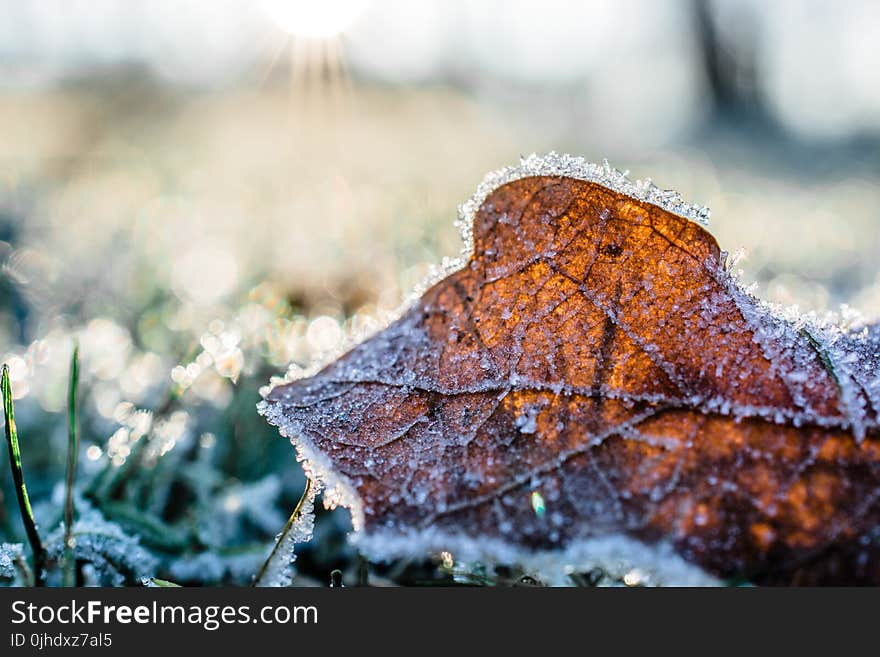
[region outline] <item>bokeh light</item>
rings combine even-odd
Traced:
[[[308,0],[260,0],[261,5],[270,18],[282,28],[293,35],[310,38],[325,38],[337,36],[350,27],[361,16],[368,4],[367,0],[325,0],[321,3]]]

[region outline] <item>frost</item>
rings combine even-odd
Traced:
[[[279,405],[263,401],[258,404],[258,411],[272,424],[277,426],[281,435],[289,439],[297,451],[297,461],[301,463],[306,476],[320,487],[324,508],[331,509],[341,506],[350,510],[352,517],[352,525],[356,532],[364,524],[364,514],[360,498],[350,480],[335,468],[325,454],[318,450],[310,439],[304,434],[300,425],[287,422],[282,409]]]
[[[275,533],[278,527],[282,526],[286,519],[278,510],[276,505],[282,489],[281,480],[277,475],[272,474],[255,482],[231,485],[221,494],[211,494],[205,514],[200,514],[199,537],[208,544],[220,547],[228,544],[243,533],[245,525],[250,525],[267,534]]]
[[[864,317],[845,305],[839,313],[827,313],[822,316],[812,313],[802,314],[796,306],[786,307],[770,303],[755,297],[750,286],[743,286],[739,278],[722,271],[720,277],[751,328],[767,359],[786,383],[793,398],[805,410],[801,416],[781,416],[778,421],[810,422],[823,426],[840,426],[839,421],[814,407],[809,400],[814,383],[808,374],[817,356],[839,388],[839,411],[847,420],[841,427],[852,431],[858,441],[862,441],[869,429],[879,425],[875,408],[880,410],[880,324],[868,324]],[[755,407],[741,410],[767,417],[771,411]]]
[[[85,562],[94,568],[94,577],[100,586],[121,586],[153,575],[158,564],[156,558],[140,545],[138,538],[126,534],[118,524],[106,520],[101,513],[81,498],[77,498],[76,505],[79,515],[73,526],[71,535],[74,558],[79,562]],[[60,561],[64,552],[64,527],[62,523],[46,537],[45,546],[50,559]]]
[[[505,184],[526,178],[543,176],[571,178],[596,183],[614,191],[657,206],[678,215],[706,225],[711,214],[710,208],[687,202],[677,191],[660,189],[649,179],[632,181],[628,176],[628,171],[621,171],[611,166],[607,159],[598,164],[581,157],[552,151],[543,156],[535,153],[521,158],[518,165],[506,167],[487,174],[472,197],[459,207],[459,217],[455,223],[459,229],[463,243],[461,254],[456,258],[443,258],[440,265],[432,267],[425,279],[411,292],[398,311],[397,316],[401,315],[415,303],[427,289],[449,275],[463,268],[473,254],[474,242],[473,230],[474,220],[478,211],[490,194]],[[509,216],[501,219],[509,223]]]
[[[518,430],[524,434],[533,434],[537,429],[537,417],[540,411],[540,406],[530,406],[525,408],[521,414],[516,416],[515,423]]]
[[[293,576],[293,564],[296,558],[295,551],[296,545],[310,541],[314,530],[314,502],[319,490],[318,486],[310,485],[298,509],[294,512],[295,516],[283,532],[276,537],[276,543],[263,571],[259,575],[256,581],[256,586],[283,587],[290,586]]]
[[[20,563],[23,559],[23,548],[22,544],[4,543],[0,544],[0,579],[16,581],[19,574],[16,567],[16,563]]]
[[[582,157],[551,152],[543,156],[534,153],[520,159],[519,165],[504,168],[488,174],[470,199],[459,208],[459,224],[465,244],[466,255],[470,257],[473,247],[473,220],[477,212],[491,193],[503,185],[523,178],[539,176],[554,176],[570,178],[596,183],[614,191],[657,206],[667,211],[707,225],[711,211],[703,206],[686,202],[677,191],[659,189],[650,179],[633,181],[628,178],[628,172],[623,172],[611,166],[606,158],[601,164],[593,163]]]
[[[383,561],[420,554],[447,554],[467,570],[474,564],[487,563],[517,564],[537,579],[550,585],[561,586],[570,585],[569,573],[601,569],[609,578],[623,580],[626,575],[636,569],[642,573],[641,584],[649,586],[719,586],[721,582],[698,567],[690,564],[676,554],[673,546],[667,543],[648,545],[622,535],[600,537],[575,542],[564,550],[524,550],[493,538],[473,538],[430,528],[419,532],[379,532],[355,535],[354,544],[366,554],[380,554]]]
[[[183,583],[195,582],[201,585],[210,584],[220,584],[230,582],[241,585],[249,584],[254,574],[259,568],[265,558],[265,554],[261,550],[226,554],[220,554],[213,552],[206,552],[195,555],[187,555],[176,559],[171,563],[169,569],[172,581]]]

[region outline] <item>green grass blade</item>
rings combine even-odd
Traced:
[[[278,537],[272,550],[269,556],[262,565],[252,583],[254,587],[259,586],[269,566],[275,558],[285,539],[299,517],[303,506],[308,497],[312,483],[307,477],[305,487],[302,495],[294,510],[290,516],[281,533]]]
[[[66,481],[66,492],[64,512],[65,533],[64,538],[63,582],[65,586],[74,586],[76,578],[74,557],[71,542],[71,535],[74,518],[74,486],[75,482],[79,447],[77,429],[77,395],[79,376],[79,346],[75,343],[70,363],[68,397],[68,451]]]
[[[0,377],[0,391],[3,401],[5,421],[5,432],[9,451],[11,468],[19,504],[22,520],[32,549],[34,562],[34,583],[39,586],[43,584],[43,569],[45,562],[45,552],[36,525],[23,475],[18,437],[14,416],[14,409],[8,367],[4,363]]]
[[[180,585],[170,581],[161,579],[159,578],[153,577],[149,580],[154,586],[162,588],[180,588]]]

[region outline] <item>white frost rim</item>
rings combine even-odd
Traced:
[[[473,221],[479,209],[491,193],[507,183],[530,177],[551,176],[565,177],[595,183],[622,194],[657,206],[665,210],[704,225],[708,223],[710,211],[707,207],[686,202],[677,191],[659,189],[650,179],[633,181],[628,176],[628,171],[623,172],[611,166],[606,158],[601,164],[591,162],[582,157],[552,151],[542,157],[534,153],[521,159],[518,165],[506,167],[487,174],[473,196],[459,207],[459,222],[465,238],[465,250],[469,256],[473,251],[472,232]]]
[[[564,177],[596,183],[613,191],[656,206],[667,211],[706,226],[711,213],[707,207],[685,201],[678,191],[659,189],[650,179],[632,181],[628,176],[628,171],[621,171],[610,165],[606,158],[599,164],[589,161],[582,157],[552,151],[544,155],[532,154],[522,157],[517,165],[505,167],[487,174],[470,199],[459,206],[457,224],[464,244],[458,258],[444,258],[440,265],[432,268],[426,277],[405,300],[395,317],[401,316],[430,287],[446,276],[462,269],[473,254],[473,225],[477,213],[490,194],[504,185],[519,180],[532,177]]]
[[[270,423],[278,428],[282,436],[287,437],[296,449],[298,462],[302,463],[305,474],[316,485],[316,493],[321,491],[324,506],[329,509],[341,506],[350,509],[353,529],[358,533],[364,525],[363,502],[349,478],[338,471],[324,453],[317,449],[312,440],[306,436],[299,422],[291,423],[284,415],[281,405],[264,401],[258,402],[257,409]]]
[[[478,563],[517,565],[543,583],[558,586],[572,585],[568,574],[586,573],[597,567],[610,577],[620,580],[633,575],[638,583],[651,586],[719,586],[722,582],[699,567],[684,560],[669,542],[647,544],[621,534],[608,535],[575,540],[562,550],[544,550],[528,551],[494,538],[476,540],[463,535],[449,533],[433,528],[403,533],[380,529],[370,533],[355,533],[350,539],[351,543],[367,554],[386,561],[418,554],[439,554],[446,551],[456,562],[467,565]]]

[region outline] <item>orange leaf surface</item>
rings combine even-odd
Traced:
[[[472,223],[472,248],[460,268],[433,285],[395,322],[309,378],[276,385],[260,408],[296,445],[309,473],[327,487],[327,500],[350,506],[363,550],[380,557],[428,549],[452,551],[455,557],[584,567],[599,563],[641,568],[663,583],[702,583],[703,573],[769,583],[880,582],[877,552],[880,482],[878,332],[845,330],[775,311],[743,291],[725,268],[725,256],[709,232],[687,217],[700,213],[675,195],[627,182],[620,173],[573,158],[552,155],[501,173],[484,185],[464,218]]]

